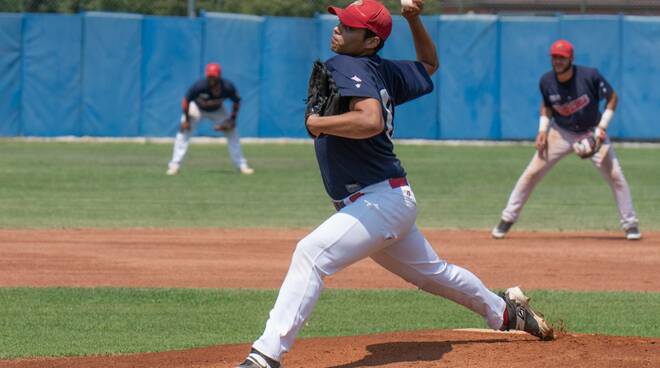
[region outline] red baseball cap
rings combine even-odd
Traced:
[[[328,7],[328,12],[338,16],[341,23],[354,28],[362,28],[370,30],[384,41],[388,38],[392,29],[392,18],[390,13],[386,7],[378,1],[374,0],[357,0],[352,3],[343,9],[339,7],[332,6]]]
[[[217,63],[208,63],[206,67],[206,77],[213,77],[220,78],[221,70],[221,66]]]
[[[555,41],[552,45],[550,49],[550,55],[555,55],[562,56],[568,58],[572,58],[574,53],[573,45],[568,41],[562,39]]]

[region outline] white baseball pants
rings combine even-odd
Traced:
[[[190,102],[188,113],[191,127],[190,130],[183,132],[179,131],[176,136],[174,144],[172,160],[171,159],[170,164],[180,165],[182,162],[187,152],[190,138],[194,129],[196,128],[198,123],[203,119],[207,119],[211,121],[215,124],[219,124],[225,121],[229,116],[224,106],[217,110],[212,112],[201,111],[198,107],[195,102]],[[247,166],[247,162],[243,155],[240,143],[240,138],[237,129],[235,128],[223,132],[227,140],[229,154],[234,166],[238,169]],[[182,124],[185,120],[185,115],[182,114],[181,119]]]
[[[380,265],[427,292],[450,299],[483,316],[489,327],[497,330],[502,326],[505,307],[504,300],[492,292],[473,274],[469,271],[440,259],[434,250],[415,225],[417,211],[415,197],[409,185],[393,188],[387,180],[361,189],[363,195],[333,215],[298,243],[293,255],[289,269],[274,306],[270,313],[263,335],[252,346],[268,356],[279,361],[284,353],[290,350],[299,331],[311,313],[322,291],[325,278],[366,257],[370,257]]]
[[[527,167],[518,180],[511,194],[506,207],[502,213],[502,219],[511,222],[517,221],[524,205],[535,187],[549,170],[560,160],[573,152],[572,145],[579,139],[580,134],[564,129],[552,123],[549,130],[546,157],[542,159],[537,151]],[[625,178],[618,160],[612,143],[608,137],[602,146],[599,152],[592,157],[591,161],[609,185],[614,195],[619,212],[621,228],[625,231],[629,228],[638,226],[638,220],[632,202],[629,186]]]

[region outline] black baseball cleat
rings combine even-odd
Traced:
[[[504,300],[506,304],[506,311],[508,318],[508,325],[501,328],[504,330],[517,330],[524,331],[543,340],[553,340],[555,336],[552,328],[546,322],[543,315],[533,310],[529,304],[530,298],[525,295],[519,287],[513,287],[508,289],[500,295]]]
[[[642,236],[640,232],[638,227],[633,227],[629,228],[625,231],[626,239],[629,240],[638,240],[642,238]]]
[[[243,363],[242,363],[236,368],[282,368],[280,363],[269,357],[268,357],[257,350],[253,348]]]
[[[509,230],[513,224],[513,222],[505,221],[506,220],[501,220],[497,226],[492,229],[491,233],[492,237],[496,239],[500,239],[504,237],[505,235]]]

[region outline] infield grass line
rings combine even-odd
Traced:
[[[132,289],[124,288],[0,288],[0,360],[23,357],[101,355],[164,351],[233,343],[250,343],[260,335],[277,294],[277,290],[226,289]],[[343,336],[426,329],[483,328],[485,324],[479,316],[448,300],[415,290],[347,290],[329,289],[323,293],[313,314],[302,330],[300,337]],[[660,293],[537,291],[529,291],[534,307],[545,314],[549,322],[563,322],[571,333],[594,333],[610,335],[660,337]]]

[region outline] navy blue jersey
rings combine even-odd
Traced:
[[[236,89],[232,83],[225,79],[220,79],[219,83],[220,89],[213,91],[206,78],[199,80],[192,85],[187,92],[185,98],[188,103],[194,101],[200,110],[210,112],[218,110],[226,98],[230,99],[235,103],[240,101],[240,98]]]
[[[380,101],[385,124],[382,132],[375,136],[364,139],[352,139],[323,134],[315,139],[315,150],[325,188],[330,197],[335,200],[342,199],[364,187],[391,178],[402,177],[407,174],[393,151],[392,136],[393,132],[394,106],[401,104],[432,91],[433,84],[422,63],[410,61],[392,61],[383,59],[376,55],[365,57],[356,57],[345,55],[337,55],[326,62],[342,97],[365,97],[374,98]]]
[[[563,128],[576,132],[583,132],[598,125],[601,115],[599,108],[599,101],[604,98],[609,100],[613,92],[612,88],[605,78],[601,76],[597,69],[574,65],[574,76],[568,81],[562,83],[558,81],[553,70],[544,74],[540,81],[540,88],[545,106],[551,108],[554,121]]]

